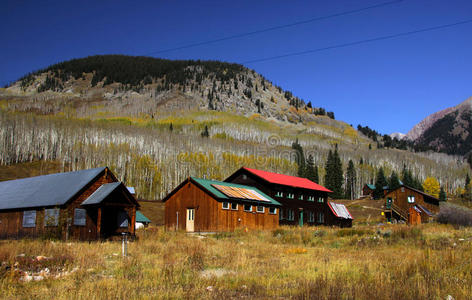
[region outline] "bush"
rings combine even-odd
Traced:
[[[440,223],[446,224],[450,224],[464,226],[472,226],[472,210],[467,208],[451,204],[445,204],[441,206],[440,212],[437,216],[436,220]]]

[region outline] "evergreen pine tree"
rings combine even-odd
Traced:
[[[388,184],[389,188],[389,190],[393,190],[399,188],[401,186],[397,175],[395,171],[393,171],[390,176]]]
[[[318,167],[319,166],[315,165],[314,170],[314,180],[312,180],[316,183],[319,183],[319,178]]]
[[[305,163],[305,159],[303,149],[301,145],[299,143],[297,138],[296,140],[292,145],[292,149],[296,150],[295,151],[295,155],[296,155],[295,159],[298,166],[298,176],[301,177],[305,177],[305,167],[306,169]]]
[[[383,198],[384,194],[384,190],[383,187],[387,185],[388,185],[387,181],[385,177],[384,172],[382,167],[380,167],[377,173],[375,185],[374,196],[375,199],[378,199]]]
[[[317,182],[317,173],[316,175],[315,169],[314,160],[312,155],[309,155],[307,160],[306,163],[306,168],[305,177],[310,180],[314,182]]]
[[[447,196],[443,188],[444,187],[441,187],[439,195],[439,200],[442,201],[447,201]]]
[[[209,137],[209,131],[207,126],[206,124],[204,130],[201,134],[202,137]]]
[[[355,191],[354,191],[356,180],[356,173],[355,169],[354,164],[351,159],[350,161],[349,159],[346,178],[347,176],[345,191],[345,198],[353,200],[355,197]]]
[[[343,182],[344,181],[343,176],[342,164],[338,152],[338,148],[336,143],[336,145],[334,153],[330,151],[328,155],[328,159],[326,165],[325,186],[333,192],[331,196],[336,199],[342,198],[344,196],[344,192],[342,188]]]
[[[471,180],[468,173],[467,172],[466,176],[464,188],[467,190],[469,183],[470,185]]]
[[[403,166],[401,179],[404,185],[411,187],[413,187],[414,184],[411,172],[410,170],[406,168],[406,167],[405,163]]]

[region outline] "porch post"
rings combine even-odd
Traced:
[[[136,208],[134,205],[132,208],[131,225],[130,223],[131,227],[131,230],[130,231],[133,236],[135,233],[135,225],[136,221],[135,223],[136,215]]]
[[[97,221],[97,234],[99,240],[101,237],[101,207],[98,208]]]

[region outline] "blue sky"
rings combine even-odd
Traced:
[[[154,53],[158,51],[325,16],[388,2],[389,0],[315,1],[120,1],[46,1],[2,1],[0,16],[0,85],[20,77],[26,73],[60,61],[97,54],[118,54],[143,55],[155,53],[151,56],[173,59],[209,59],[240,63],[258,59],[352,42],[472,19],[472,0],[405,0],[356,13],[220,42],[168,52]],[[336,118],[354,125],[363,124],[384,133],[405,132],[429,114],[461,102],[472,95],[472,22],[461,25],[397,38],[262,62],[244,64],[276,84],[304,99],[335,113]]]

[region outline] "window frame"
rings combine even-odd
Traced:
[[[411,195],[407,196],[407,199],[408,203],[412,204],[410,203],[415,203],[415,197],[414,195]]]
[[[87,220],[87,214],[86,209],[80,208],[75,208],[74,211],[73,225],[76,226],[86,226]],[[77,219],[76,216],[78,215],[75,213],[80,211],[80,212],[84,212],[84,224],[81,223],[83,222],[78,223],[77,221],[83,219]]]
[[[250,204],[244,204],[243,206],[243,210],[246,212],[252,212],[253,210],[253,206]],[[245,208],[247,207],[245,206],[249,206],[249,210]]]
[[[231,202],[230,205],[231,210],[237,211],[239,208],[238,203]],[[234,206],[235,204],[235,208]]]
[[[44,209],[44,227],[56,227],[59,225],[60,209],[58,208],[50,208],[48,209]],[[48,217],[48,211],[54,211],[54,215],[51,216],[50,214]],[[53,223],[47,222],[52,219],[53,219]]]
[[[314,223],[315,221],[315,213],[313,211],[309,211],[308,214],[308,222]]]
[[[279,191],[277,192],[276,192],[275,196],[281,198],[283,197],[283,192]]]
[[[324,202],[324,197],[320,197],[322,196],[318,197],[318,203],[324,203],[325,201]]]
[[[317,223],[323,224],[325,223],[324,220],[324,213],[322,212],[318,212],[317,219]]]
[[[295,198],[295,194],[293,193],[287,193],[287,198],[290,199],[294,199]]]
[[[265,213],[265,207],[263,206],[258,205],[257,207],[256,205],[256,212],[259,213]],[[258,209],[261,208],[262,208],[262,210]]]
[[[36,227],[37,219],[37,211],[35,210],[26,210],[22,212],[24,213],[23,214],[22,227],[25,228],[34,228]],[[34,216],[34,223],[28,223],[24,221],[33,220],[33,214]],[[28,216],[30,217],[25,217]]]
[[[230,206],[229,202],[222,202],[222,209],[227,210],[231,209],[230,208]],[[226,205],[228,207],[225,207],[225,203]]]
[[[298,198],[298,200],[299,200],[303,201],[304,199],[304,195],[302,194],[300,194]]]
[[[273,214],[273,215],[277,214],[277,208],[275,207],[269,207],[269,214]],[[273,213],[272,211],[273,209]]]
[[[293,209],[288,209],[288,216],[287,220],[292,221],[294,221],[295,217],[295,213]]]

